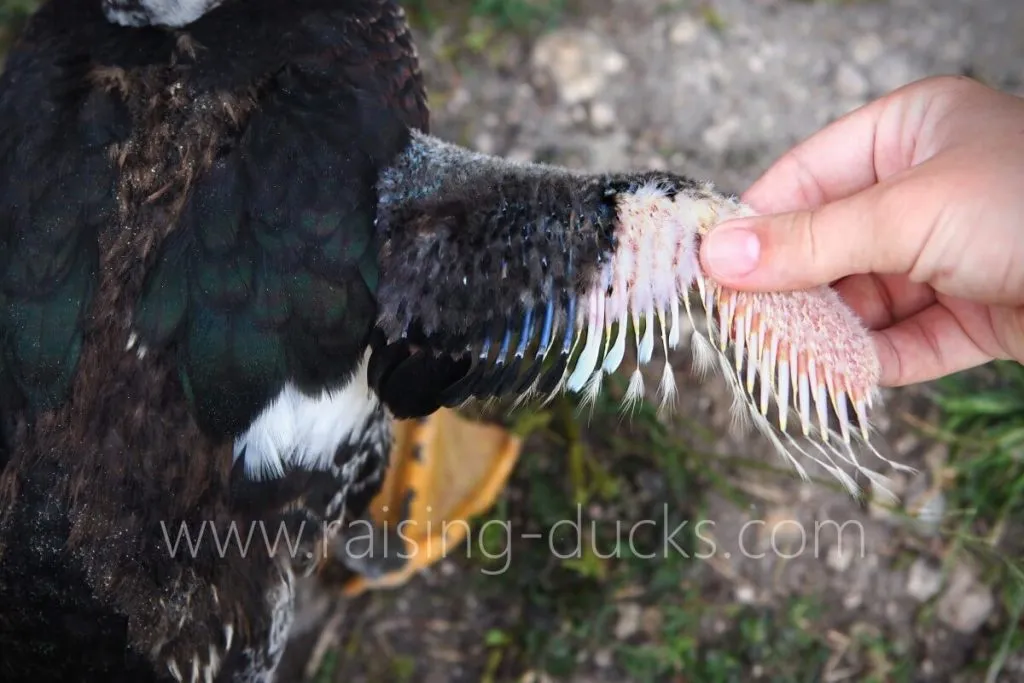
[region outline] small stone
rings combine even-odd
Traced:
[[[839,65],[835,75],[835,86],[840,95],[844,97],[858,99],[864,98],[867,94],[869,89],[869,84],[866,78],[856,67],[845,63]]]
[[[937,442],[927,449],[923,457],[924,460],[933,471],[937,471],[943,468],[949,461],[949,447],[946,443]]]
[[[748,584],[742,584],[736,588],[735,593],[736,601],[742,604],[753,604],[756,599],[756,592],[754,588]]]
[[[571,126],[574,122],[570,111],[564,108],[560,107],[553,111],[550,118],[557,128],[566,128]]]
[[[895,472],[888,475],[887,489],[898,499],[901,499],[906,493],[909,483],[909,477],[908,473],[902,472]]]
[[[519,683],[553,683],[553,682],[550,676],[543,672],[531,670],[524,673],[519,680]]]
[[[684,45],[693,43],[700,35],[701,27],[699,23],[692,17],[684,17],[672,27],[669,35],[669,39],[672,44],[679,45]]]
[[[451,623],[441,619],[430,619],[425,625],[428,630],[435,633],[440,633],[442,634],[450,632],[452,627]]]
[[[659,156],[651,156],[653,157],[648,157],[644,166],[646,169],[654,171],[666,171],[669,167],[665,159]]]
[[[616,121],[616,114],[614,109],[610,104],[603,102],[596,102],[591,106],[590,116],[591,122],[595,129],[600,130],[607,130],[612,128]]]
[[[621,640],[627,640],[640,631],[641,624],[642,610],[638,604],[632,603],[625,603],[618,606],[618,619],[614,631],[616,639]]]
[[[607,45],[599,35],[592,31],[569,29],[564,29],[547,34],[537,41],[531,56],[531,64],[538,78],[553,85],[563,103],[570,105],[588,101],[602,91],[606,84],[608,77],[622,72],[626,65],[625,57]]]
[[[591,140],[586,151],[587,153],[589,165],[595,168],[620,168],[628,165],[628,147],[629,139],[624,131],[617,130],[606,133]]]
[[[855,548],[850,545],[845,545],[837,544],[829,549],[826,561],[829,567],[839,572],[844,572],[851,566],[856,554]]]
[[[739,118],[733,117],[720,121],[704,131],[702,138],[703,145],[711,152],[721,154],[728,150],[737,134],[741,130],[742,126]]]
[[[612,652],[608,649],[600,649],[595,652],[594,657],[594,663],[598,668],[607,669],[613,664],[613,657]]]
[[[917,558],[911,566],[908,573],[906,590],[909,595],[920,602],[926,602],[939,593],[942,586],[943,578],[941,570],[923,558]]]
[[[908,431],[897,438],[893,444],[893,449],[896,454],[901,457],[906,457],[920,445],[920,438],[912,432]]]
[[[902,55],[895,54],[886,56],[874,63],[870,70],[870,79],[881,92],[888,92],[894,90],[908,83],[914,79],[914,74],[909,63]]]
[[[458,87],[453,91],[448,99],[446,106],[447,111],[452,114],[456,114],[460,112],[472,101],[472,97],[468,89],[464,87]]]
[[[534,153],[529,149],[516,147],[512,149],[505,155],[508,160],[518,163],[531,163],[534,159]]]
[[[973,571],[963,565],[958,565],[953,572],[949,586],[938,602],[936,612],[939,619],[954,630],[964,634],[971,634],[977,631],[988,619],[995,607],[995,602],[991,589],[980,582]]]
[[[494,135],[488,132],[482,132],[474,137],[474,148],[478,151],[485,154],[494,154],[496,150],[496,141]]]
[[[640,621],[642,631],[649,637],[657,640],[661,633],[663,621],[662,611],[657,607],[652,606],[644,609],[642,613]]]
[[[797,497],[801,503],[809,503],[817,493],[821,493],[817,486],[807,483],[800,483],[797,490]]]
[[[872,33],[858,37],[853,43],[851,52],[853,58],[856,63],[862,66],[869,64],[879,57],[885,50],[884,43],[878,35]]]
[[[624,601],[641,597],[646,594],[645,588],[641,585],[631,583],[627,583],[613,592],[612,599],[616,601]]]
[[[602,64],[606,74],[611,75],[620,74],[626,68],[626,59],[622,54],[614,51],[610,51],[605,54]]]
[[[957,40],[952,40],[943,44],[940,48],[940,54],[943,59],[952,63],[959,63],[964,61],[967,57],[969,53],[968,47],[962,42]]]

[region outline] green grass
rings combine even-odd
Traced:
[[[556,678],[570,675],[577,667],[576,655],[582,650],[593,650],[609,640],[617,618],[614,595],[638,585],[645,586],[646,600],[671,591],[692,562],[679,556],[656,562],[637,558],[614,525],[595,517],[595,508],[615,512],[609,517],[659,520],[657,525],[635,533],[633,549],[642,555],[658,550],[666,522],[674,527],[678,520],[661,520],[654,501],[639,502],[642,485],[636,480],[640,471],[654,467],[665,470],[674,514],[682,519],[691,515],[689,501],[697,499],[695,486],[702,479],[686,474],[688,454],[682,444],[672,443],[661,430],[654,428],[646,408],[631,421],[613,430],[594,430],[599,436],[585,430],[586,414],[580,415],[569,398],[559,398],[548,412],[522,414],[515,428],[519,433],[534,432],[519,462],[512,486],[526,494],[515,506],[501,501],[477,527],[495,529],[487,521],[508,523],[518,533],[537,533],[541,539],[511,541],[512,569],[497,576],[483,576],[476,587],[487,600],[508,602],[508,595],[519,595],[516,619],[485,637],[494,663],[485,680],[505,680],[526,668],[542,669]],[[618,403],[612,391],[594,407],[593,424],[618,424]],[[492,555],[504,539],[486,537],[482,541]],[[679,546],[692,550],[693,536],[688,533],[679,535]],[[493,570],[501,561],[478,560],[481,570]],[[575,525],[567,527],[563,520],[573,520]]]
[[[985,561],[989,569],[988,580],[995,586],[1006,616],[1006,626],[998,637],[996,653],[985,667],[986,681],[995,681],[1009,653],[1024,649],[1024,635],[1020,628],[1024,607],[1024,548],[1021,537],[1024,526],[1024,365],[1008,361],[994,363],[980,372],[959,374],[940,381],[937,402],[943,413],[943,419],[936,437],[947,442],[950,448],[950,466],[955,477],[949,493],[951,507],[958,512],[954,546],[948,557],[948,562],[960,552],[971,552]]]
[[[548,28],[560,21],[568,7],[568,0],[408,0],[403,3],[409,13],[412,21],[426,30],[432,30],[441,25],[463,20],[467,17],[477,17],[493,23],[498,29],[521,31]]]
[[[941,413],[941,419],[934,426],[917,420],[919,431],[929,438],[948,446],[949,454],[944,470],[938,473],[947,497],[947,518],[944,531],[952,543],[951,557],[961,550],[968,549],[994,563],[995,579],[1005,579],[1024,592],[1024,545],[1020,533],[1024,517],[1024,366],[1009,361],[993,363],[976,371],[957,374],[937,382],[934,400]]]
[[[39,0],[0,0],[0,54],[5,54],[24,25],[28,17],[39,5]]]
[[[653,560],[643,556],[663,549],[664,533],[684,520],[703,517],[705,495],[710,489],[742,501],[723,473],[708,465],[711,456],[704,450],[714,435],[698,424],[670,432],[650,404],[623,418],[619,408],[625,382],[613,376],[591,412],[579,410],[569,398],[559,398],[549,411],[521,415],[519,433],[533,432],[534,449],[522,454],[512,485],[526,496],[514,506],[503,499],[485,521],[500,521],[554,538],[557,554],[528,543],[513,543],[514,570],[479,582],[478,591],[493,600],[507,600],[508,595],[522,596],[518,620],[484,637],[494,656],[485,681],[513,680],[515,672],[537,668],[557,678],[569,677],[578,667],[577,653],[599,649],[615,643],[616,606],[623,595],[645,606],[656,605],[661,617],[656,634],[646,634],[642,642],[614,645],[615,664],[636,681],[666,681],[677,675],[706,682],[745,680],[751,666],[760,666],[770,680],[789,681],[815,680],[831,650],[812,624],[821,607],[803,598],[776,609],[726,608],[700,597],[699,579],[707,567],[694,558],[698,540],[690,527],[676,538],[684,554],[673,552]],[[633,547],[616,546],[616,531],[596,517],[592,506],[614,513],[608,517],[627,520],[651,519],[657,522],[636,535]],[[551,533],[560,520],[578,518],[584,531],[578,554],[573,554],[575,539]],[[701,621],[716,616],[731,624],[728,632],[709,640],[699,633]],[[644,497],[642,472],[659,471],[665,488],[651,500]]]
[[[560,560],[524,545],[515,549],[517,560],[509,575],[481,583],[481,590],[496,600],[512,594],[523,595],[522,620],[487,636],[494,657],[486,681],[510,680],[513,672],[538,668],[557,678],[566,677],[577,669],[576,654],[614,644],[617,594],[629,589],[640,603],[658,605],[662,615],[659,630],[638,642],[615,644],[615,665],[636,681],[700,680],[715,683],[747,680],[754,669],[766,680],[793,682],[820,680],[839,647],[827,638],[819,622],[828,620],[827,607],[806,596],[762,608],[704,599],[698,591],[705,566],[678,556],[652,563],[622,553],[609,559],[585,551],[589,543],[606,549],[608,540],[599,533],[585,539],[582,555]],[[537,450],[523,453],[513,486],[527,495],[514,506],[505,501],[493,510],[493,518],[529,525],[544,532],[561,519],[571,518],[582,505],[584,528],[592,521],[588,505],[617,510],[626,519],[642,519],[647,512],[633,502],[641,487],[633,475],[647,467],[661,472],[665,485],[664,497],[682,518],[699,518],[707,492],[714,491],[744,505],[745,495],[732,486],[729,472],[711,462],[706,446],[714,436],[697,423],[670,432],[647,404],[625,420],[618,414],[623,382],[614,376],[592,412],[581,412],[567,399],[560,399],[550,411],[519,415],[520,433],[533,433]],[[999,362],[980,372],[963,373],[939,383],[935,400],[943,415],[929,436],[950,443],[948,506],[957,511],[955,528],[945,530],[950,563],[958,552],[984,552],[991,561],[987,577],[1001,598],[1002,626],[979,646],[988,654],[979,674],[993,682],[1009,654],[1024,648],[1024,635],[1017,627],[1024,612],[1024,574],[1008,543],[1020,544],[1019,525],[1024,518],[1024,367]],[[841,666],[857,670],[857,679],[871,683],[910,682],[916,666],[908,634],[891,634],[869,623],[852,623],[832,635],[843,640]],[[709,636],[700,625],[717,618],[727,624],[725,633]],[[770,466],[737,458],[733,465],[771,472]]]
[[[524,38],[537,36],[560,25],[567,16],[578,12],[585,4],[584,0],[407,0],[402,3],[408,13],[410,24],[430,35],[445,29],[445,38],[435,43],[435,58],[441,63],[460,69],[472,70],[484,66],[499,67],[518,46]],[[435,106],[444,101],[444,92],[436,92],[431,95]]]
[[[980,530],[995,540],[1009,519],[1024,515],[1024,366],[1010,362],[1000,362],[993,365],[987,377],[979,373],[953,376],[941,382],[937,403],[944,412],[943,431],[951,449],[951,461],[957,476],[953,497],[959,508],[971,511],[970,521],[981,526]]]
[[[620,646],[620,657],[630,677],[641,683],[671,680],[677,677],[708,683],[729,683],[748,680],[750,671],[756,667],[767,680],[789,683],[820,680],[832,650],[813,624],[822,608],[811,599],[795,598],[778,609],[707,604],[696,589],[692,589],[664,606],[661,632],[655,643]],[[724,632],[705,638],[698,637],[702,622],[717,620],[728,625]]]

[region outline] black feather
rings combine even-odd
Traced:
[[[268,594],[282,579],[270,555],[218,555],[213,546],[171,556],[160,532],[188,524],[239,524],[333,520],[342,504],[358,515],[376,490],[388,452],[388,417],[380,406],[336,454],[327,471],[305,471],[256,482],[246,474],[249,453],[233,454],[233,442],[289,383],[314,393],[337,388],[354,376],[378,319],[379,247],[375,226],[378,175],[407,144],[410,129],[427,130],[426,97],[405,18],[393,0],[249,0],[225,3],[184,28],[122,28],[105,20],[102,1],[47,0],[6,57],[0,87],[0,392],[0,679],[7,681],[171,681],[172,663],[188,676],[194,659],[201,668],[214,652],[223,667],[216,680],[272,673],[280,653],[272,652]],[[466,367],[454,361],[435,366],[420,355],[415,365],[400,363],[383,376],[437,376],[439,385],[417,397],[408,411],[427,410]]]

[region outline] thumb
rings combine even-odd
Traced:
[[[922,221],[919,205],[915,216],[913,204],[893,185],[875,185],[868,189],[841,200],[807,210],[729,220],[717,226],[702,240],[700,258],[704,273],[720,284],[741,290],[780,291],[809,288],[831,282],[851,274],[871,272],[908,272],[927,238],[928,229],[922,229],[929,221]]]

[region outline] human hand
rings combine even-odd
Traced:
[[[965,78],[937,77],[910,84],[839,119],[782,156],[744,195],[743,200],[764,216],[726,221],[704,238],[700,256],[704,272],[724,286],[748,291],[787,291],[831,283],[874,333],[884,385],[895,386],[925,381],[1002,357],[1024,362],[1024,100],[989,88]]]

